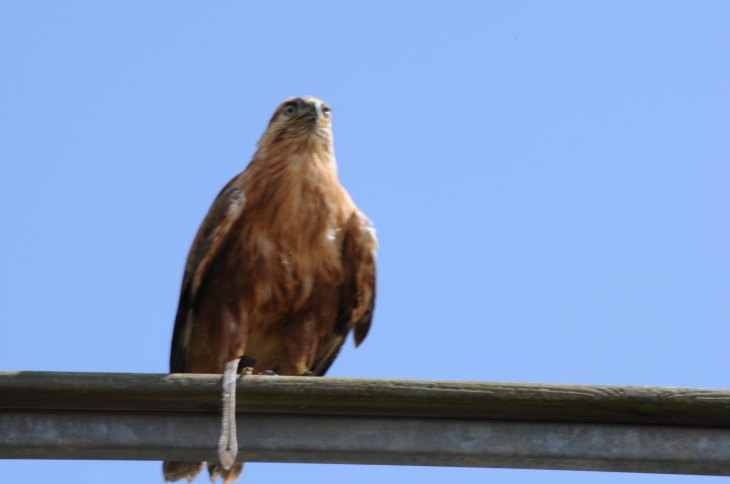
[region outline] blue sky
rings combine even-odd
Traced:
[[[380,239],[378,305],[370,335],[358,351],[349,344],[330,371],[331,376],[565,383],[730,387],[727,350],[730,330],[730,3],[724,2],[261,2],[4,2],[0,4],[0,369],[72,371],[165,372],[184,258],[198,226],[220,187],[245,167],[274,108],[286,97],[310,93],[333,106],[336,153],[342,182],[375,225]],[[248,464],[243,482],[376,482],[655,483],[709,483],[717,478],[546,471],[263,464]],[[0,461],[0,474],[7,483],[161,483],[159,462]]]

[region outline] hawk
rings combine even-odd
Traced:
[[[333,146],[331,107],[321,100],[307,96],[287,99],[276,109],[247,168],[228,183],[217,196],[196,235],[187,258],[172,339],[170,373],[224,373],[224,386],[230,383],[234,393],[224,391],[223,435],[227,425],[235,425],[235,376],[240,366],[252,366],[255,373],[323,376],[337,356],[348,334],[352,331],[356,348],[365,339],[372,321],[375,299],[375,255],[377,244],[374,229],[339,181]],[[225,457],[226,449],[219,449],[220,463],[207,463],[213,481],[221,474],[226,484],[239,478],[243,463],[235,463],[235,426],[232,434],[221,439],[232,439],[233,453]],[[163,473],[166,480],[194,479],[203,467],[201,462],[164,462]]]

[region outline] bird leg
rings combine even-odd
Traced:
[[[318,341],[318,327],[317,322],[312,314],[307,314],[294,319],[287,325],[283,340],[284,345],[287,349],[289,354],[290,360],[296,375],[303,375],[309,371],[314,359],[316,353]]]
[[[226,470],[230,470],[235,462],[238,451],[236,429],[236,377],[240,358],[237,358],[226,364],[223,376],[222,399],[222,421],[221,434],[218,447],[218,455],[221,466]]]

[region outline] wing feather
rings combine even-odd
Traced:
[[[371,224],[362,214],[356,213],[349,219],[343,241],[342,256],[344,275],[338,312],[333,333],[328,344],[317,352],[312,371],[318,376],[323,376],[337,357],[350,331],[354,330],[354,338],[356,347],[362,343],[368,333],[374,314],[376,289],[375,281],[376,271],[374,253],[378,245]]]
[[[187,258],[182,284],[179,303],[174,326],[170,359],[170,373],[186,372],[189,340],[193,323],[193,309],[197,292],[212,261],[221,249],[231,232],[231,228],[243,213],[246,199],[242,185],[243,173],[232,179],[221,191],[217,196],[196,235]]]

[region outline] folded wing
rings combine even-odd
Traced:
[[[338,314],[334,330],[329,342],[318,350],[311,370],[317,375],[323,376],[337,356],[349,332],[353,330],[355,346],[359,346],[368,334],[374,312],[376,292],[376,278],[375,253],[377,249],[377,241],[369,220],[357,211],[349,219],[343,241],[342,256],[344,275]]]
[[[183,373],[187,371],[188,348],[193,322],[193,309],[197,292],[212,261],[220,251],[231,233],[231,229],[243,212],[246,200],[242,184],[243,172],[231,180],[221,191],[216,198],[197,233],[187,259],[173,334],[170,362],[170,373]]]

